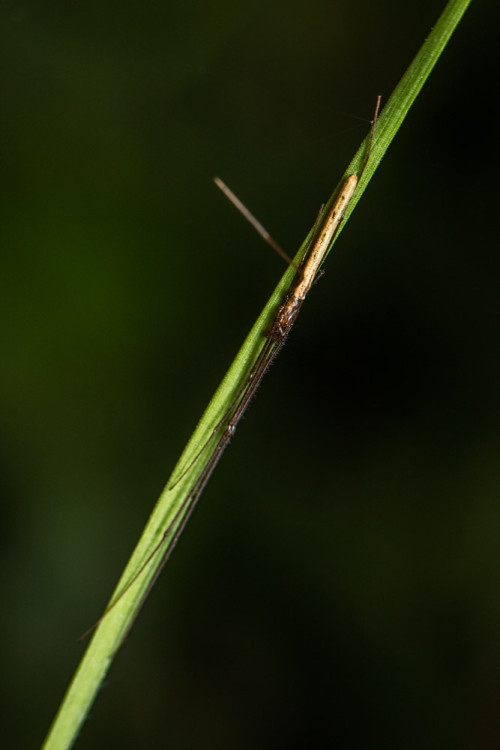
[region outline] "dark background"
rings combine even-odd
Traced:
[[[497,219],[498,118],[494,117],[498,15],[494,5],[474,1],[384,160],[327,264],[327,273],[311,294],[292,335],[203,495],[193,519],[109,674],[77,743],[78,748],[272,748],[309,747],[459,748],[498,747],[500,740],[500,506],[498,350],[500,271]],[[387,99],[445,5],[445,0],[266,2],[16,3],[6,0],[1,11],[1,370],[2,611],[3,741],[7,747],[39,747],[84,650],[77,637],[98,617],[186,440],[248,330],[282,273],[283,266],[211,184],[213,174],[222,175],[290,253],[294,253],[366,133],[377,93]]]

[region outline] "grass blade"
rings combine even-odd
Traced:
[[[181,506],[185,497],[201,468],[196,462],[172,490],[163,492],[112,597],[112,603],[127,589],[125,593],[98,626],[69,688],[43,746],[47,750],[62,750],[72,746],[119,647],[133,620],[144,595],[161,562],[161,554],[151,556]],[[369,160],[355,195],[348,208],[343,223],[345,225],[384,154],[469,4],[471,0],[450,0],[438,21],[394,91],[379,118]],[[189,465],[230,404],[265,342],[264,335],[269,326],[275,311],[294,275],[294,267],[289,267],[250,332],[210,403],[172,474],[174,479]],[[363,143],[347,169],[339,185],[343,183],[346,175],[359,171],[365,151]],[[172,536],[182,521],[180,516],[171,531]],[[325,209],[329,208],[335,197],[336,190]],[[301,256],[303,245],[296,255]]]

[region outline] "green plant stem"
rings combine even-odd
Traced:
[[[47,750],[62,750],[72,746],[118,649],[134,618],[149,584],[161,563],[161,551],[148,560],[175,516],[201,468],[195,462],[184,478],[172,489],[163,491],[113,595],[111,602],[117,602],[99,624],[65,696],[43,746]],[[469,4],[471,0],[450,0],[422,47],[389,99],[378,121],[370,157],[357,190],[347,210],[342,226],[346,223],[394,136]],[[191,462],[225,412],[243,383],[265,340],[265,336],[276,309],[294,276],[294,267],[289,267],[250,332],[210,403],[172,474],[173,478],[178,477]],[[346,170],[339,187],[346,176],[360,169],[366,146],[362,145]],[[173,536],[181,521],[182,516],[171,531]],[[329,208],[337,192],[337,188],[325,210]],[[296,255],[301,256],[305,244]]]

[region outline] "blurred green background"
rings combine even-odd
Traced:
[[[343,234],[282,353],[207,488],[196,512],[109,675],[77,743],[77,748],[271,748],[310,747],[459,748],[498,747],[500,740],[500,505],[498,351],[500,271],[496,215],[497,121],[495,117],[498,4],[475,2],[466,15]],[[3,741],[6,747],[39,747],[85,647],[77,639],[101,611],[182,448],[245,335],[283,271],[282,264],[212,185],[214,173],[224,178],[289,252],[294,253],[368,129],[377,93],[387,98],[444,7],[445,0],[266,2],[19,3],[5,0],[0,15],[1,81],[1,357],[2,609]]]

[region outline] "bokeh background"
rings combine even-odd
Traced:
[[[114,665],[77,742],[78,748],[288,748],[293,747],[498,748],[500,687],[499,259],[495,168],[498,164],[496,98],[498,9],[477,0],[466,15],[360,203],[286,345],[207,488],[197,511]],[[1,326],[0,407],[2,522],[2,741],[8,747],[39,747],[85,648],[77,638],[99,615],[179,454],[219,381],[284,268],[212,185],[213,174],[224,177],[288,251],[294,253],[367,131],[376,96],[388,97],[445,5],[444,0],[267,2],[6,2],[1,9]]]

